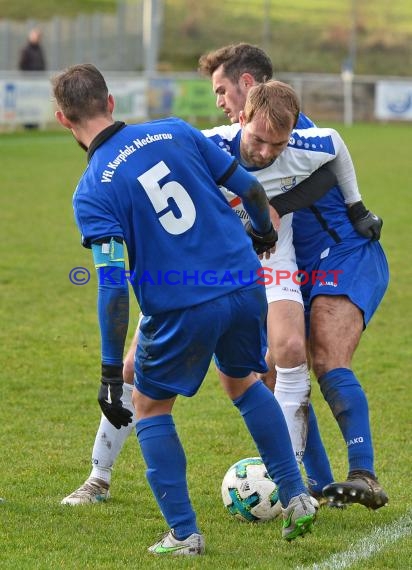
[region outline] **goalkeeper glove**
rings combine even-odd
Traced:
[[[101,384],[98,395],[98,401],[102,411],[105,416],[113,426],[119,429],[123,426],[127,426],[132,420],[132,412],[124,407],[121,400],[123,393],[123,385],[122,366],[118,366],[102,364],[102,371]]]
[[[278,239],[278,235],[272,224],[270,229],[268,233],[262,234],[258,233],[253,227],[250,221],[248,221],[245,226],[246,233],[248,234],[252,241],[253,247],[257,255],[261,255],[270,250],[274,247]]]
[[[373,240],[379,240],[381,233],[381,229],[383,224],[383,220],[368,210],[367,210],[362,201],[355,203],[348,208],[348,216],[352,224],[357,232],[364,237]]]

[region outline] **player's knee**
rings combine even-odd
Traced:
[[[311,364],[311,368],[318,379],[330,371],[339,368],[351,368],[352,353],[345,350],[343,346],[340,351],[338,347],[320,344],[316,345],[312,345],[310,352]]]
[[[294,367],[299,365],[306,361],[306,347],[304,338],[300,335],[290,335],[286,338],[282,339],[282,342],[275,348],[274,352],[276,364],[281,367]]]

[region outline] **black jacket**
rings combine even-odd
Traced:
[[[46,69],[46,64],[44,55],[42,47],[36,43],[32,43],[28,42],[26,46],[22,49],[19,62],[19,69],[25,71],[42,71]]]

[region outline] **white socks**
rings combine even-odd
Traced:
[[[106,417],[102,414],[100,424],[96,436],[92,454],[92,469],[90,477],[98,478],[110,484],[111,478],[112,467],[118,456],[129,434],[135,429],[136,419],[134,408],[131,400],[132,396],[133,385],[124,383],[122,400],[124,407],[133,413],[132,422],[128,426],[117,429],[112,425]]]
[[[301,464],[306,445],[308,426],[308,417],[310,393],[310,378],[308,368],[306,363],[301,365],[293,368],[281,368],[276,366],[277,373],[274,394],[283,412],[288,428],[293,448],[297,462]]]

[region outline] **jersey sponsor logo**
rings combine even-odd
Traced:
[[[240,197],[236,197],[236,198],[231,199],[229,203],[232,208],[234,208],[238,206],[242,203],[242,201]]]
[[[226,198],[229,200],[229,204],[244,224],[249,220],[249,216],[245,209],[243,207],[242,200],[237,195],[236,197],[232,199]]]
[[[237,210],[236,211],[236,212],[239,217],[242,221],[247,221],[249,220],[249,216],[247,212],[245,210],[241,209]]]

